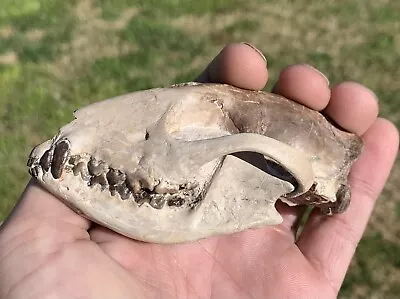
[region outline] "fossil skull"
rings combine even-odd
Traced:
[[[245,229],[281,223],[282,218],[275,208],[276,199],[280,199],[290,205],[308,204],[320,207],[322,211],[332,214],[346,210],[350,200],[350,190],[347,184],[347,178],[351,165],[361,153],[362,143],[358,136],[343,131],[333,125],[320,113],[276,95],[258,91],[249,91],[222,84],[185,83],[169,87],[136,92],[93,104],[75,112],[75,120],[60,129],[55,137],[32,149],[28,162],[29,172],[46,188],[77,212],[97,223],[131,238],[155,243],[176,243],[190,241],[215,235],[234,233]]]

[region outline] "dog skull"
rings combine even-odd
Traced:
[[[77,212],[97,223],[131,238],[155,243],[176,243],[190,241],[215,235],[234,233],[245,229],[281,223],[282,219],[274,206],[278,198],[291,205],[305,204],[318,206],[325,212],[331,214],[345,210],[350,200],[350,190],[346,182],[351,165],[361,153],[362,143],[360,138],[337,128],[317,112],[279,96],[259,91],[249,91],[222,84],[185,83],[169,87],[136,92],[93,104],[75,112],[75,120],[60,129],[56,136],[32,149],[28,162],[29,172],[46,188]]]

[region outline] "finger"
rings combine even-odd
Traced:
[[[329,280],[334,288],[339,289],[359,241],[364,231],[375,202],[386,181],[398,150],[399,138],[397,130],[389,121],[382,119],[377,119],[375,123],[369,128],[363,136],[365,147],[360,159],[354,164],[349,179],[352,192],[352,201],[348,209],[345,213],[329,217],[316,213],[311,215],[297,244],[300,249],[314,267]]]
[[[353,82],[344,82],[332,88],[331,99],[328,105],[324,111],[324,113],[330,117],[343,128],[348,131],[361,135],[368,129],[375,120],[378,115],[378,102],[376,96],[372,91],[360,84]]]
[[[296,101],[309,107],[316,110],[321,110],[326,107],[329,101],[330,95],[329,83],[326,77],[318,70],[308,65],[300,64],[296,64],[286,68],[280,73],[279,78],[273,89],[273,92],[279,94]],[[286,229],[291,231],[293,235],[293,241],[298,225],[299,217],[306,209],[303,207],[291,207],[279,201],[276,206],[278,211],[283,217],[283,221],[282,226]]]
[[[249,44],[244,43],[227,45],[212,61],[203,72],[196,80],[199,82],[209,82],[229,84],[235,86],[246,89],[257,90],[263,89],[268,79],[268,73],[266,65],[266,60],[259,50]]]
[[[315,110],[320,111],[326,107],[330,98],[330,92],[329,83],[326,77],[318,70],[308,65],[300,64],[296,64],[286,68],[280,73],[279,78],[273,89],[273,92],[281,95],[287,98],[294,100]]]

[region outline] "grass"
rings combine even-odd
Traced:
[[[31,148],[39,142],[52,136],[61,125],[71,120],[73,110],[86,104],[130,91],[192,80],[227,42],[247,41],[256,45],[266,54],[271,75],[276,78],[280,68],[298,62],[311,63],[327,74],[332,84],[345,80],[359,81],[374,90],[380,98],[381,114],[400,125],[400,67],[400,21],[398,17],[400,1],[384,1],[311,1],[213,0],[200,1],[192,0],[135,0],[131,1],[123,0],[3,0],[0,5],[0,165],[3,175],[0,185],[0,221],[6,217],[21,193],[28,179],[25,162]],[[340,294],[341,298],[395,298],[400,290],[400,229],[397,224],[400,216],[400,200],[399,195],[400,163],[397,163],[354,259]]]

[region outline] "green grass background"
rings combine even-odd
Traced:
[[[195,77],[226,43],[241,41],[253,43],[265,53],[272,78],[269,89],[283,66],[299,62],[312,64],[327,74],[332,84],[345,80],[356,80],[375,90],[380,100],[381,115],[400,125],[400,1],[390,0],[365,1],[351,0],[344,1],[232,0],[2,0],[0,4],[0,167],[2,175],[0,182],[0,221],[6,217],[19,197],[27,181],[26,158],[33,146],[54,135],[59,127],[72,119],[72,111],[86,104],[130,91],[188,81]],[[358,249],[340,294],[340,298],[396,298],[400,292],[400,228],[399,163],[397,163]]]

